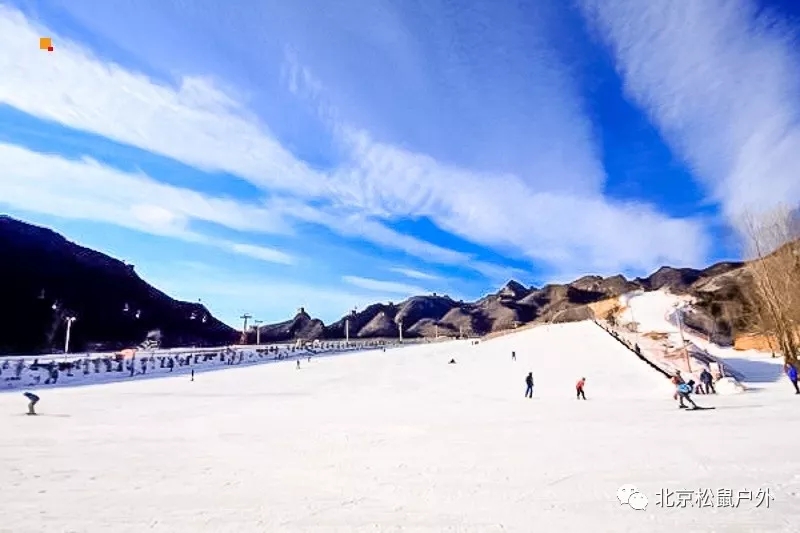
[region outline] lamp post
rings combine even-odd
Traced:
[[[688,372],[692,373],[689,353],[687,348],[683,330],[683,307],[679,305],[676,307],[679,329],[682,345],[683,350],[685,355],[687,367]]]
[[[252,318],[252,315],[246,313],[239,317],[244,321],[243,325],[242,334],[242,342],[243,344],[247,344],[247,324],[249,319]]]
[[[256,335],[256,345],[260,347],[260,329],[259,325],[263,323],[263,321],[261,320],[254,320]]]
[[[65,346],[64,350],[65,358],[69,350],[69,347],[72,323],[76,320],[76,316],[66,316],[65,319],[66,325]]]

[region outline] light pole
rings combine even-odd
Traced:
[[[259,325],[263,323],[263,321],[261,320],[254,320],[255,327],[256,333],[256,345],[260,347],[260,329]]]
[[[252,315],[246,313],[239,317],[245,322],[243,323],[242,336],[243,344],[247,344],[247,324],[249,319],[252,318]]]
[[[346,343],[349,343],[349,326],[350,322],[349,319],[346,319],[345,322],[345,331]]]
[[[403,341],[403,322],[401,319],[398,323],[399,338],[399,342],[402,343]]]
[[[65,346],[64,350],[65,358],[69,350],[69,347],[72,323],[76,320],[76,316],[66,316],[65,319],[66,325]]]
[[[689,353],[687,348],[683,330],[683,309],[680,305],[676,307],[679,329],[682,345],[683,350],[685,355],[688,372],[692,373]]]

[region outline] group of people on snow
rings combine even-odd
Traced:
[[[586,400],[585,392],[584,387],[585,389],[586,377],[581,377],[577,382],[575,386],[576,390],[576,399],[581,399]],[[532,398],[533,394],[534,382],[532,372],[529,372],[525,379],[526,386],[525,397],[528,398]]]

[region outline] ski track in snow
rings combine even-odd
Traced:
[[[298,532],[381,531],[444,532],[543,531],[637,532],[712,531],[719,532],[796,531],[800,516],[800,459],[795,436],[800,418],[799,402],[786,380],[761,383],[759,391],[731,396],[695,396],[697,402],[717,409],[688,415],[676,408],[669,382],[591,322],[536,327],[475,345],[465,342],[423,345],[315,359],[297,371],[293,360],[197,374],[191,383],[186,375],[41,390],[40,417],[21,416],[27,403],[20,393],[0,394],[0,533],[67,532]],[[730,489],[734,492],[769,488],[774,496],[769,508],[745,502],[738,508],[657,508],[658,490]],[[631,482],[650,499],[646,511],[636,511],[616,501],[617,487]],[[587,378],[585,403],[574,398],[574,384],[582,375]],[[533,371],[535,400],[524,399],[524,377]]]

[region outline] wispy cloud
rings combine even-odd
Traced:
[[[326,323],[330,323],[344,316],[349,309],[362,308],[377,301],[390,301],[398,296],[393,291],[377,292],[370,288],[361,291],[356,285],[339,283],[304,283],[288,278],[249,276],[222,268],[211,267],[206,264],[192,266],[184,262],[179,264],[153,265],[145,273],[149,281],[174,296],[192,301],[214,302],[213,307],[214,314],[234,327],[242,327],[239,318],[243,310],[268,323],[282,321],[294,316],[299,307],[303,307],[313,316],[321,319]],[[180,276],[173,275],[176,270],[181,272]]]
[[[211,80],[195,77],[183,77],[178,87],[158,85],[144,75],[128,71],[115,64],[104,64],[84,48],[59,37],[48,29],[35,26],[19,12],[0,4],[0,38],[4,52],[0,57],[0,101],[35,116],[99,135],[155,153],[167,156],[204,170],[232,172],[262,186],[308,194],[323,194],[326,188],[322,176],[294,157],[277,142],[252,114],[232,98],[215,87]],[[45,34],[54,36],[59,44],[58,54],[44,54],[29,44]],[[41,88],[47,88],[47,98],[41,98]]]
[[[286,253],[274,249],[256,245],[236,243],[232,243],[229,248],[236,253],[237,253],[270,262],[290,265],[295,264],[296,261],[294,257]]]
[[[448,263],[467,262],[468,256],[391,230],[372,218],[351,201],[362,184],[352,182],[350,190],[337,185],[333,177],[313,170],[282,148],[266,128],[230,97],[218,90],[210,80],[185,79],[178,88],[156,84],[143,75],[127,71],[116,65],[102,63],[88,51],[63,39],[59,39],[58,61],[28,44],[44,33],[18,12],[0,5],[0,39],[7,52],[0,57],[0,69],[10,74],[0,79],[0,101],[33,115],[71,127],[99,134],[115,140],[170,157],[205,170],[222,170],[242,176],[265,191],[291,194],[295,199],[280,221],[274,216],[265,224],[268,212],[244,205],[241,210],[223,208],[228,220],[215,220],[218,205],[234,208],[236,202],[208,198],[205,216],[214,221],[239,230],[266,231],[293,218],[326,226],[343,235],[356,237],[430,261]],[[168,220],[170,207],[158,211],[149,205],[137,209],[136,213],[149,219],[136,227],[147,226],[151,232],[161,223],[163,233],[176,233],[185,221],[178,218]],[[54,87],[46,99],[33,97],[38,87]],[[326,210],[303,203],[310,199],[330,201]],[[33,208],[42,199],[38,195],[27,196],[27,208]],[[108,195],[117,195],[116,202],[131,204],[113,189],[105,187]],[[301,70],[291,75],[303,77],[305,84],[314,83],[309,74]],[[137,191],[137,185],[130,182],[124,191]],[[19,177],[18,188],[30,186]],[[190,233],[180,230],[187,239]],[[157,186],[152,181],[149,191]],[[72,197],[80,192],[72,189]],[[96,199],[96,191],[88,197]]]
[[[563,113],[562,120],[543,120],[539,138],[532,140],[532,149],[541,155],[541,166],[530,170],[533,179],[511,174],[481,173],[442,163],[428,156],[374,140],[368,132],[354,128],[336,118],[329,125],[350,153],[351,161],[337,170],[331,183],[335,198],[344,205],[367,215],[380,218],[427,217],[443,229],[468,240],[535,261],[545,261],[556,271],[584,268],[606,272],[625,270],[647,271],[664,262],[703,262],[709,243],[701,220],[672,218],[659,212],[655,206],[631,201],[617,202],[606,199],[600,189],[604,176],[594,149],[588,139],[588,124],[566,92],[560,100],[556,95],[563,87],[558,72],[546,72],[557,79],[545,90],[551,104]],[[327,116],[340,117],[339,111],[323,100],[322,83],[292,56],[291,68],[304,74],[294,79],[297,84],[309,83],[310,87],[299,92],[328,109]],[[493,279],[524,276],[525,272],[515,269],[497,269],[490,265],[476,265],[475,269]]]
[[[139,231],[213,246],[270,262],[289,264],[295,261],[289,254],[259,246],[216,239],[194,231],[191,227],[191,221],[211,222],[236,230],[269,234],[280,234],[291,232],[291,228],[266,209],[229,200],[210,197],[196,192],[159,183],[143,174],[126,173],[101,164],[91,159],[71,160],[57,156],[38,153],[17,146],[0,143],[0,157],[6,169],[0,183],[0,205],[7,205],[16,209],[72,219],[107,223]]]
[[[341,279],[347,283],[360,288],[372,291],[379,292],[397,294],[407,296],[427,294],[428,292],[423,288],[398,282],[384,281],[354,276],[345,276]]]
[[[409,278],[423,280],[436,280],[440,278],[434,275],[419,271],[414,269],[399,267],[395,267],[388,269],[391,271],[405,276]]]
[[[730,221],[738,222],[743,211],[760,211],[784,203],[794,204],[800,201],[800,150],[800,70],[798,66],[797,39],[777,16],[750,0],[671,1],[667,0],[582,0],[580,4],[587,18],[610,48],[624,81],[627,94],[646,111],[669,143],[706,187],[711,199],[721,203]]]
[[[428,155],[375,139],[372,134],[338,119],[335,131],[345,151],[346,161],[331,171],[315,170],[284,148],[253,113],[204,77],[183,78],[177,87],[157,84],[143,75],[101,61],[83,48],[58,37],[58,54],[44,54],[29,44],[50,31],[37,27],[16,11],[0,6],[0,38],[4,51],[0,58],[0,101],[37,117],[98,134],[211,171],[224,171],[239,175],[268,192],[288,195],[300,206],[289,215],[326,225],[339,233],[402,251],[428,261],[463,265],[481,272],[497,271],[498,267],[476,262],[467,254],[443,248],[391,230],[380,221],[427,217],[443,230],[510,255],[545,262],[553,270],[572,270],[578,265],[605,272],[627,269],[648,270],[663,262],[702,262],[708,245],[701,221],[667,217],[650,204],[610,202],[602,194],[604,175],[588,121],[567,73],[549,53],[539,49],[532,79],[542,80],[532,91],[540,116],[527,139],[534,163],[526,175],[475,171],[439,161]],[[163,211],[142,208],[136,226],[191,237],[184,214],[173,219]],[[312,84],[313,94],[322,90],[308,69],[300,69],[298,61],[289,81],[301,92],[300,83]],[[251,219],[226,220],[244,226]],[[47,87],[47,98],[40,98],[41,87]],[[86,191],[87,197],[96,199],[97,193]]]

